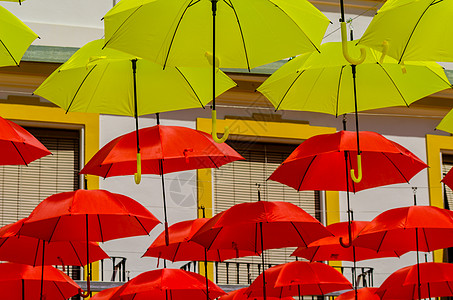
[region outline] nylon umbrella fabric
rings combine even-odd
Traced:
[[[105,289],[97,293],[89,299],[96,300],[110,300],[112,295],[121,287],[115,287],[113,288]]]
[[[420,295],[417,287],[418,283],[417,266],[415,265],[406,267],[396,271],[393,273],[384,281],[376,292],[380,299],[419,299],[437,297],[444,297],[453,296],[452,286],[453,284],[453,265],[448,263],[422,263],[419,265],[420,271]]]
[[[272,201],[257,201],[259,202],[237,204],[226,210],[217,214],[202,226],[199,230],[192,238],[192,240],[210,249],[227,249],[252,251],[259,253],[267,249],[306,245],[315,240],[331,235],[331,234],[321,223],[305,211],[293,204],[286,202]]]
[[[436,129],[445,131],[451,133],[453,133],[453,110],[450,110],[444,117],[441,121],[436,127]]]
[[[2,290],[2,298],[10,300],[21,300],[25,299],[30,300],[36,300],[40,299],[40,292],[42,267],[34,267],[27,265],[8,263],[0,263],[0,287]],[[44,299],[60,300],[67,299],[77,294],[80,288],[74,281],[61,271],[51,266],[44,266],[46,277],[44,280],[43,294],[46,298]]]
[[[411,206],[392,209],[385,211],[377,216],[362,230],[354,241],[355,246],[367,247],[376,251],[385,251],[389,250],[400,251],[418,251],[428,252],[453,246],[453,219],[450,212],[447,210],[431,206]]]
[[[44,156],[51,154],[49,150],[30,133],[20,126],[13,122],[0,117],[0,165],[27,165],[31,162]]]
[[[249,69],[306,52],[316,51],[330,22],[323,14],[307,1],[279,0],[258,0],[252,1],[230,0],[217,2],[216,20],[216,33],[219,38],[216,41],[216,65],[222,68],[240,68]],[[193,0],[173,1],[127,0],[117,4],[104,16],[106,46],[130,53],[158,63],[164,66],[198,66],[209,65],[207,57],[213,53],[213,39],[212,2],[207,0],[197,1]]]
[[[243,159],[243,157],[225,143],[219,144],[214,142],[209,134],[196,130],[184,127],[159,125],[151,127],[143,128],[138,130],[140,141],[140,150],[142,158],[142,174],[165,174],[179,171],[206,168],[217,168],[227,163],[237,160]],[[114,139],[97,152],[81,171],[82,174],[91,174],[106,177],[126,175],[130,175],[136,173],[136,148],[135,143],[136,139],[135,132],[131,132]]]
[[[23,219],[0,228],[0,260],[35,266],[40,266],[44,260],[44,265],[80,266],[84,266],[87,261],[86,253],[87,243],[85,242],[68,241],[54,242],[49,243],[39,239],[18,234],[18,233],[25,219]],[[104,259],[110,257],[101,249],[99,245],[93,242],[88,243],[90,255],[89,263]],[[45,255],[43,259],[43,243],[46,243],[44,251]]]
[[[66,240],[79,241],[86,241],[87,228],[89,224],[88,235],[88,241],[97,241],[102,242],[114,239],[148,234],[159,222],[147,209],[133,199],[123,195],[113,193],[103,190],[79,190],[72,192],[66,192],[55,194],[43,200],[32,212],[23,225],[19,233],[25,235],[36,237],[48,241],[62,241]]]
[[[223,261],[228,259],[246,256],[256,255],[256,253],[252,251],[248,251],[225,249],[208,250],[205,254],[205,248],[199,244],[190,240],[193,236],[209,219],[207,218],[200,218],[194,220],[184,221],[176,223],[170,226],[168,230],[169,238],[169,245],[165,245],[165,232],[162,232],[153,242],[144,254],[143,256],[153,257],[166,259],[173,262],[178,261],[204,261],[206,257],[206,261]]]
[[[364,299],[371,300],[379,300],[380,298],[376,293],[377,289],[379,288],[365,287],[357,290],[357,298],[355,291],[350,291],[340,294],[337,298],[336,296],[336,300],[355,300],[359,299],[360,300]]]
[[[25,52],[33,41],[39,36],[35,33],[20,20],[10,12],[4,8],[0,6],[0,38],[2,46],[0,48],[0,67],[7,66],[18,66]]]
[[[449,0],[440,1],[434,0],[392,0],[385,3],[373,18],[359,42],[359,44],[368,46],[385,53],[394,58],[399,62],[410,61],[426,61],[453,62],[453,42],[450,37],[452,33],[453,23],[451,16],[453,13],[453,1]]]
[[[205,278],[198,274],[178,269],[160,269],[142,273],[132,279],[123,285],[111,296],[110,300],[153,299],[165,299],[169,300],[188,299],[206,299],[206,291]],[[226,293],[209,280],[209,299],[214,299]]]
[[[349,175],[351,169],[357,169],[357,162],[355,158],[357,154],[357,147],[356,132],[341,131],[333,134],[325,134],[312,137],[301,143],[279,167],[271,175],[269,179],[283,183],[297,190],[323,190],[346,191],[349,185],[349,191],[356,192],[366,189],[391,184],[408,182],[414,176],[422,170],[428,168],[426,164],[411,152],[402,146],[388,139],[377,133],[364,131],[359,133],[362,159],[363,179],[358,183],[354,182]],[[345,160],[345,152],[347,156],[347,164]]]
[[[295,110],[317,112],[338,115],[355,112],[354,93],[354,82],[350,63],[343,56],[341,43],[334,42],[322,44],[320,53],[305,54],[292,59],[271,75],[257,90],[270,100],[276,109]],[[408,106],[417,100],[434,93],[451,87],[442,67],[435,62],[413,62],[406,64],[407,73],[403,73],[400,66],[394,58],[387,57],[380,63],[380,54],[366,47],[367,56],[362,64],[355,66],[356,72],[356,83],[357,111],[374,109],[395,106]],[[354,46],[355,41],[350,41],[349,48],[352,56],[358,56],[360,48]]]
[[[348,226],[349,226],[348,222],[342,222],[329,225],[325,228],[333,234],[333,236],[326,237],[311,243],[306,247],[298,247],[290,256],[302,257],[312,262],[315,261],[354,261],[358,261],[386,257],[398,257],[406,253],[402,251],[377,251],[367,248],[354,246],[346,248],[339,243],[339,238],[341,237],[349,243]],[[352,237],[355,238],[359,233],[369,222],[365,221],[352,221],[351,224]]]
[[[270,296],[279,297],[284,297],[302,295],[324,295],[336,291],[353,288],[351,284],[341,273],[330,266],[325,264],[316,262],[312,263],[300,261],[296,261],[272,267],[265,271],[266,279],[266,294]],[[262,274],[254,280],[245,293],[250,297],[255,297],[262,296],[263,290],[263,285]]]
[[[212,80],[211,68],[195,68],[169,67],[164,69],[158,64],[112,49],[102,49],[103,40],[96,40],[87,44],[80,49],[66,62],[62,65],[43,82],[34,93],[54,103],[67,111],[98,113],[131,116],[135,116],[134,91],[134,78],[132,61],[136,59],[136,87],[135,92],[137,99],[137,116],[183,109],[204,107],[211,99],[211,88],[205,84],[207,80]],[[235,86],[234,82],[221,71],[216,72],[216,96]]]
[[[441,181],[451,189],[452,189],[453,185],[453,172],[451,172],[451,169],[443,178]]]
[[[242,289],[235,290],[224,295],[219,298],[219,300],[255,300],[262,299],[262,297],[251,297],[249,298],[246,293],[247,288],[240,288]],[[283,298],[277,297],[267,297],[267,299],[272,300],[294,300],[294,298],[290,297],[281,297]]]

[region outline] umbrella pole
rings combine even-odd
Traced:
[[[43,290],[44,272],[45,254],[45,240],[42,240],[42,265],[41,278],[40,295],[40,300],[44,299],[43,298]]]
[[[206,296],[207,300],[209,300],[209,284],[208,275],[207,258],[207,250],[205,247],[204,252],[204,268],[205,272],[206,288]]]
[[[163,197],[163,201],[164,217],[165,237],[165,241],[167,247],[169,244],[169,234],[168,227],[167,212],[166,203],[165,184],[164,174],[163,163],[163,159],[160,159],[159,161],[159,165],[161,176],[162,187]]]
[[[87,252],[87,256],[86,260],[87,262],[86,266],[87,270],[87,289],[85,293],[81,291],[80,290],[79,295],[83,298],[87,298],[91,296],[90,285],[91,274],[91,270],[89,260],[89,227],[88,222],[89,224],[88,218],[88,214],[86,214],[86,234]]]
[[[137,153],[137,173],[134,174],[134,177],[136,184],[139,184],[141,180],[141,160],[140,145],[139,141],[138,122],[138,117],[137,96],[136,77],[137,59],[133,59],[134,60],[131,60],[132,64],[133,78],[133,87],[134,109],[134,114],[136,131]]]
[[[415,228],[416,247],[417,263],[417,277],[418,283],[417,281],[418,295],[418,299],[421,299],[421,284],[420,273],[419,251],[418,232],[418,228]],[[417,187],[413,187],[414,202],[414,206],[418,205],[417,204],[417,202],[416,195]]]
[[[262,224],[263,226],[262,222],[259,223],[260,227],[261,245],[261,255],[263,271],[263,299],[265,300],[267,299],[266,294],[266,288],[265,271],[265,259],[264,254],[265,256],[264,249],[263,233]]]

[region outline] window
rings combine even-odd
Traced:
[[[77,130],[71,130],[40,128],[25,128],[46,146],[52,154],[32,162],[27,166],[0,166],[0,224],[1,226],[11,223],[28,216],[35,207],[44,199],[53,194],[62,192],[71,191],[79,188],[80,178],[78,174],[80,167],[80,132]]]
[[[298,192],[292,188],[277,182],[266,180],[272,173],[289,155],[298,145],[231,141],[226,142],[246,159],[242,161],[237,161],[223,166],[213,171],[214,189],[214,212],[218,213],[238,203],[258,201],[257,191],[259,183],[261,194],[261,199],[267,201],[285,201],[290,202],[300,207],[319,220],[321,219],[320,198],[320,193],[316,191],[304,191]],[[261,261],[261,257],[245,257],[218,264],[216,270],[216,280],[218,284],[248,284],[258,275]],[[266,250],[266,267],[296,260],[290,256],[294,248]]]

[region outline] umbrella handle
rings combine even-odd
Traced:
[[[357,183],[361,182],[363,176],[362,171],[362,163],[361,156],[359,153],[357,156],[357,167],[358,175],[356,178],[355,174],[355,170],[353,169],[350,170],[350,174],[352,179],[355,183]]]
[[[388,51],[389,45],[388,41],[384,40],[383,43],[383,47],[382,54],[379,61],[380,64],[383,64],[385,56],[386,56]]]
[[[217,135],[217,125],[216,123],[217,119],[216,110],[213,109],[212,112],[212,137],[214,141],[218,143],[222,143],[225,142],[229,135],[229,127],[227,126],[224,127],[224,133],[222,137],[223,138],[218,138]]]
[[[140,184],[141,180],[141,153],[137,153],[137,173],[134,174],[134,179],[136,184]]]
[[[343,237],[340,237],[339,240],[340,245],[345,248],[348,248],[352,246],[352,243],[351,238],[347,244],[343,242]]]
[[[90,276],[88,273],[87,278],[87,291],[85,292],[84,293],[82,289],[79,289],[79,294],[82,298],[86,298],[90,297],[91,292],[90,287]]]
[[[350,63],[354,65],[358,65],[364,62],[364,61],[366,57],[366,52],[365,48],[360,48],[361,56],[357,59],[353,58],[349,55],[346,28],[346,23],[344,22],[340,22],[341,26],[341,33],[342,45],[343,55],[346,60]]]

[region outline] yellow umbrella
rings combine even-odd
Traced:
[[[442,130],[453,134],[453,110],[450,110],[450,111],[441,121],[437,126],[436,129]]]
[[[388,0],[376,14],[358,44],[369,46],[394,58],[400,63],[404,63],[404,61],[432,61],[453,62],[453,0]]]
[[[216,67],[229,68],[251,68],[306,52],[317,51],[330,20],[306,0],[224,0],[122,0],[104,16],[106,46],[137,55],[156,62],[164,66],[195,66],[212,65],[213,71]],[[225,127],[225,133],[222,139],[217,138],[216,125],[215,95],[213,95],[212,115],[213,125],[213,139],[222,143],[228,135],[229,130]],[[215,79],[212,84],[215,91]]]
[[[185,68],[169,67],[164,70],[160,65],[113,49],[102,49],[105,40],[97,40],[87,44],[76,52],[71,58],[48,77],[38,88],[34,93],[54,103],[67,111],[72,111],[134,116],[136,120],[136,127],[138,131],[138,116],[181,109],[204,107],[210,100],[211,89],[206,86],[205,82],[212,79],[211,69],[207,68]],[[227,75],[217,69],[215,76],[218,83],[216,90],[216,96],[236,85]],[[136,182],[140,182],[140,164],[139,143],[137,139],[137,171]]]
[[[356,112],[356,130],[358,131],[357,111],[367,110],[393,106],[408,106],[415,101],[428,95],[451,87],[442,67],[435,62],[414,62],[406,65],[408,73],[403,73],[396,60],[387,56],[381,64],[379,60],[380,54],[366,47],[366,59],[359,65],[350,65],[342,55],[342,43],[327,43],[321,46],[321,54],[315,53],[302,55],[288,62],[267,79],[257,90],[267,97],[277,109],[309,111],[338,115],[347,113]],[[353,55],[358,56],[359,48],[352,45],[356,42],[348,42],[350,50]],[[359,162],[359,174],[356,179],[360,179],[361,175]]]
[[[5,66],[11,66],[18,65],[22,57],[30,45],[38,36],[34,32],[15,16],[7,10],[0,6],[0,67]]]

